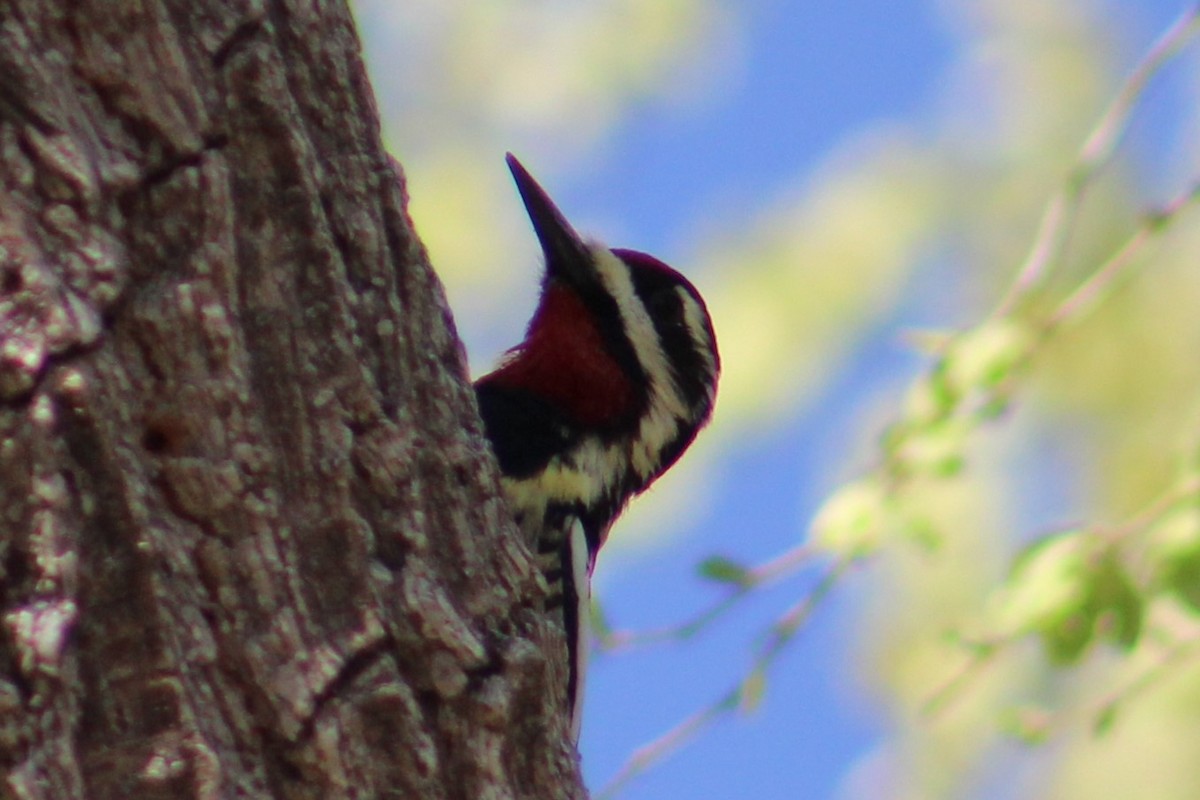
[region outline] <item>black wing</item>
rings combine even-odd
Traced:
[[[552,456],[566,452],[579,437],[562,413],[543,399],[529,392],[488,383],[479,383],[474,386],[486,433],[498,460],[501,471],[508,477],[518,479],[532,475],[544,467]]]

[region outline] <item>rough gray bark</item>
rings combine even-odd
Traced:
[[[342,2],[170,0],[0,0],[0,639],[0,796],[20,798],[548,798],[584,796],[560,714],[561,679],[541,658],[536,575],[501,502],[441,290],[405,215],[403,190],[384,153],[350,15]]]

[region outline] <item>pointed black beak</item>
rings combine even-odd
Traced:
[[[548,276],[562,279],[582,290],[596,280],[591,262],[592,258],[583,242],[544,190],[516,158],[509,152],[506,159],[545,255]]]

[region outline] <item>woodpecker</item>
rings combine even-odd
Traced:
[[[702,296],[684,276],[652,256],[628,249],[613,249],[580,237],[530,174],[510,152],[506,159],[543,251],[545,263],[539,301],[522,342],[507,352],[495,370],[474,382],[486,434],[497,458],[508,503],[527,542],[534,547],[547,584],[546,611],[564,633],[571,736],[578,741],[587,650],[591,573],[612,524],[632,497],[641,493],[677,461],[712,415],[719,371],[719,357],[713,327]]]

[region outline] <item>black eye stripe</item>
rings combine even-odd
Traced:
[[[677,291],[672,288],[660,288],[651,295],[646,302],[650,314],[655,322],[664,322],[674,324],[682,323],[684,318],[684,308],[682,299]]]
[[[694,297],[696,296],[695,289],[677,272],[665,270],[639,269],[635,267],[630,270],[630,275],[635,291],[644,304],[652,311],[673,307],[673,313],[682,313],[682,299],[677,289],[682,288]]]

